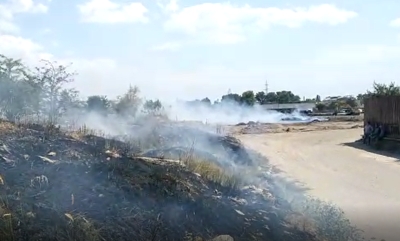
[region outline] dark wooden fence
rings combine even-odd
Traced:
[[[365,99],[364,104],[364,122],[370,121],[369,122],[373,123],[384,124],[387,134],[392,135],[400,135],[400,96],[380,96],[378,97],[372,97]]]

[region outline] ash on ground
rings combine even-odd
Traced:
[[[274,240],[319,240],[312,230],[301,230],[286,221],[288,216],[294,215],[288,203],[274,194],[275,187],[272,179],[264,172],[260,175],[252,173],[253,179],[263,183],[262,187],[253,185],[239,176],[245,176],[244,171],[260,165],[259,160],[242,146],[235,138],[216,135],[205,131],[170,125],[152,128],[145,141],[141,132],[140,138],[135,138],[135,132],[129,133],[133,138],[122,137],[110,139],[81,131],[66,133],[53,126],[17,125],[7,122],[0,122],[0,235],[3,240],[73,240],[77,241],[124,240]]]

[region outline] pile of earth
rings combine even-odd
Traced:
[[[197,155],[221,167],[230,159],[234,165],[243,166],[253,165],[256,160],[235,138],[215,135],[208,132],[167,125],[152,129],[153,134],[161,137],[162,141],[153,141],[153,149],[145,147],[134,138],[130,141],[124,141],[87,134],[83,131],[67,133],[53,126],[17,125],[7,122],[0,122],[0,240],[59,240],[90,241],[111,240],[209,240],[219,235],[227,235],[235,240],[297,240],[317,240],[317,235],[307,230],[300,230],[287,222],[287,217],[293,214],[288,203],[275,195],[272,181],[262,189],[249,185],[240,188],[222,184],[204,174],[195,173],[186,166],[177,156],[185,154],[185,148],[190,148]],[[193,143],[193,134],[199,142],[196,148],[187,147],[187,143]]]
[[[271,123],[264,123],[249,121],[251,122],[245,123],[242,122],[235,125],[236,127],[240,128],[237,132],[237,133],[242,134],[258,134],[269,133],[278,132],[285,129],[285,126],[281,124]],[[234,130],[233,133],[235,133]]]

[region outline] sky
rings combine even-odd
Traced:
[[[130,85],[137,85],[147,99],[159,98],[164,100],[209,98],[215,100],[228,92],[241,93],[247,90],[263,91],[267,80],[269,91],[289,90],[303,97],[357,94],[371,88],[373,81],[384,83],[396,82],[400,74],[400,1],[390,0],[356,0],[350,1],[304,0],[288,1],[266,0],[239,1],[159,0],[0,0],[0,53],[13,58],[20,58],[29,66],[39,66],[41,58],[64,64],[72,63],[69,69],[78,73],[72,86],[81,91],[83,96],[99,94],[114,97],[124,93]]]

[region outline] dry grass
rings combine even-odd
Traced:
[[[57,223],[54,227],[51,228],[52,232],[57,239],[72,241],[80,240],[91,241],[101,241],[103,240],[100,234],[99,229],[95,227],[91,221],[86,218],[81,214],[75,214],[65,213],[61,223]],[[27,212],[21,207],[12,211],[10,207],[9,202],[6,195],[0,195],[0,236],[2,241],[13,241],[17,240],[16,236],[17,236],[16,232],[21,232],[21,225],[23,227],[30,223],[34,223],[37,218],[36,213],[29,211]],[[1,179],[0,184],[0,194],[6,181],[0,176]],[[54,207],[55,211],[60,212],[56,207]],[[29,232],[24,234],[29,236]]]
[[[214,163],[201,157],[194,155],[194,143],[191,148],[180,158],[180,164],[184,165],[188,170],[195,173],[208,180],[228,188],[236,189],[241,186],[242,182],[237,176]],[[145,137],[139,140],[126,138],[125,142],[132,146],[135,145],[142,149],[146,149],[165,146],[163,139],[155,130]],[[80,140],[89,135],[105,137],[105,133],[98,130],[92,129],[85,125],[83,125],[74,131],[70,131],[69,135],[75,139]],[[113,140],[108,138],[104,147],[105,153],[114,158],[122,154],[126,154],[126,151],[119,149],[121,145],[113,145]],[[217,133],[221,134],[222,130],[222,126],[217,126]]]
[[[82,215],[73,215],[66,213],[65,216],[65,221],[63,224],[57,223],[57,226],[52,227],[53,236],[61,240],[74,241],[78,240],[93,241],[101,241],[103,240],[98,229],[87,219]],[[5,211],[7,210],[0,209],[1,214],[0,221],[0,236],[2,241],[13,241],[17,240],[15,232],[19,225],[23,222],[25,223],[30,221],[34,221],[36,217],[34,213],[30,212],[26,213],[24,218],[19,215]]]
[[[88,127],[88,126],[84,124],[76,129],[77,130],[70,130],[67,132],[69,136],[70,136],[75,139],[80,140],[82,140],[82,138],[89,135],[101,136],[105,137],[105,133],[98,130],[92,129]]]
[[[99,241],[103,239],[102,238],[100,234],[98,229],[92,224],[92,222],[87,219],[82,215],[78,214],[76,215],[72,215],[68,213],[64,214],[68,220],[68,229],[66,230],[68,238],[68,240],[74,241],[75,240],[95,241]]]
[[[227,170],[225,170],[216,164],[210,161],[198,156],[194,155],[194,147],[192,146],[180,159],[181,164],[185,166],[188,170],[195,173],[208,180],[218,184],[222,186],[230,188],[235,189],[239,188],[242,184],[242,180],[237,176]]]
[[[216,164],[212,161],[194,154],[194,149],[195,144],[193,143],[191,147],[184,154],[180,156],[178,161],[180,165],[184,166],[188,170],[199,175],[205,179],[213,182],[225,187],[228,187],[234,189],[238,188],[242,182],[238,177],[231,172],[222,168]],[[136,145],[142,150],[146,150],[156,148],[160,148],[161,149],[171,144],[162,136],[158,133],[156,129],[153,129],[148,135],[144,136],[139,139],[129,139],[123,140],[131,145]],[[106,152],[110,153],[114,153],[122,154],[120,150],[116,149],[111,145],[106,147]],[[85,128],[80,128],[78,132],[74,132],[80,136],[86,135],[84,134],[88,133],[93,134],[97,132],[91,131],[81,131]],[[217,133],[222,132],[222,126],[217,126]],[[157,157],[161,160],[165,160],[165,155],[161,155]]]
[[[185,166],[190,171],[199,175],[205,179],[225,187],[236,189],[240,187],[243,183],[241,179],[231,171],[224,169],[213,162],[202,157],[195,155],[194,152],[195,143],[193,143],[186,153],[183,154],[179,159],[180,164]],[[124,141],[131,146],[138,146],[142,150],[154,148],[162,148],[167,144],[163,137],[159,135],[159,134],[155,128],[147,135],[139,139],[135,139],[127,137]],[[74,138],[80,139],[88,135],[92,135],[106,137],[105,133],[97,130],[91,129],[85,125],[80,127],[75,131],[70,133],[76,137]],[[105,147],[105,152],[113,157],[126,154],[126,151],[119,149],[121,145],[113,145],[113,139],[107,139]],[[217,134],[222,134],[223,130],[222,126],[218,125],[217,128]]]
[[[6,121],[0,120],[0,132],[2,133],[6,133],[11,132],[17,129],[14,123],[13,123]]]
[[[0,198],[0,237],[2,237],[2,240],[9,241],[14,240],[13,221],[14,215],[9,211],[7,203],[7,200],[1,197]]]

